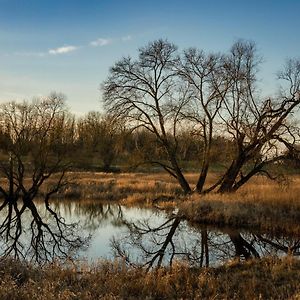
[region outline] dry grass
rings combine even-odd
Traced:
[[[67,199],[81,199],[86,200],[91,199],[105,201],[118,201],[127,204],[150,204],[158,200],[170,200],[176,198],[180,195],[181,191],[176,182],[166,174],[155,174],[133,173],[110,174],[104,173],[75,172],[68,174],[68,180],[72,183],[61,192],[58,196]]]
[[[101,262],[93,266],[80,264],[75,267],[71,265],[70,266],[54,264],[39,268],[8,260],[1,262],[0,281],[0,298],[4,300],[23,299],[53,299],[57,300],[64,299],[300,299],[300,261],[289,257],[281,260],[271,258],[243,263],[234,263],[214,269],[210,268],[191,269],[181,264],[177,264],[171,269],[163,268],[146,273],[143,269],[131,269],[121,263]]]
[[[187,218],[194,221],[203,223],[255,228],[268,231],[270,233],[277,233],[300,234],[300,176],[291,176],[287,184],[280,185],[263,177],[256,177],[247,185],[240,190],[233,194],[210,194],[203,196],[193,195],[184,203],[180,206],[182,211]]]
[[[294,175],[289,177],[285,184],[279,184],[262,176],[257,176],[234,194],[214,194],[202,195],[194,194],[188,198],[183,197],[176,181],[166,173],[147,174],[143,173],[133,173],[113,174],[80,172],[68,174],[69,180],[73,183],[62,192],[59,196],[65,199],[97,200],[106,201],[117,201],[126,205],[158,205],[162,208],[179,207],[186,218],[192,221],[216,225],[251,228],[266,231],[270,233],[300,234],[300,176]],[[197,179],[197,174],[187,174],[188,181],[194,184]],[[208,179],[209,184],[216,180],[217,174],[211,174]]]

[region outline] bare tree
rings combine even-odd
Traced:
[[[223,100],[231,84],[231,80],[228,76],[224,76],[225,74],[224,62],[221,55],[213,54],[207,54],[194,48],[192,48],[185,51],[179,65],[179,73],[189,84],[193,96],[189,102],[181,112],[186,120],[192,122],[200,133],[201,137],[200,143],[203,142],[203,149],[201,161],[201,171],[196,186],[196,191],[201,193],[208,173],[210,162],[212,145],[216,127],[215,120],[221,108]]]
[[[0,148],[1,155],[0,168],[0,198],[1,202],[0,211],[3,215],[3,220],[0,225],[0,234],[3,241],[2,249],[4,255],[13,255],[17,257],[29,256],[39,262],[53,258],[68,255],[68,251],[80,246],[82,240],[74,235],[75,224],[66,224],[64,219],[59,216],[52,208],[50,202],[50,197],[66,184],[64,176],[69,166],[65,159],[68,149],[69,132],[63,129],[73,130],[66,124],[74,124],[67,117],[63,96],[59,94],[53,94],[44,99],[36,100],[31,103],[26,102],[18,103],[13,102],[0,105],[0,135],[1,139]],[[38,197],[44,202],[45,211],[41,212],[36,203]],[[21,239],[26,230],[30,237],[30,241]]]
[[[235,143],[235,149],[233,155],[233,159],[222,178],[212,188],[219,186],[218,192],[228,192],[235,191],[248,181],[251,177],[259,173],[263,173],[271,177],[266,168],[269,164],[281,161],[290,158],[283,150],[288,149],[288,153],[297,151],[295,147],[299,141],[299,135],[296,128],[290,123],[290,119],[300,103],[299,90],[300,76],[300,65],[298,60],[289,61],[287,66],[280,74],[279,78],[287,81],[286,92],[282,92],[277,98],[262,99],[256,89],[256,77],[257,67],[260,61],[256,53],[255,45],[250,42],[243,42],[239,41],[233,45],[230,55],[226,58],[227,75],[230,79],[232,83],[229,91],[224,99],[222,109],[219,114],[222,120],[224,132],[227,132],[228,137]]]
[[[107,80],[102,87],[105,106],[108,112],[116,116],[120,116],[128,121],[133,128],[143,127],[154,134],[164,149],[168,158],[168,163],[160,161],[150,161],[151,163],[159,165],[177,179],[182,189],[185,193],[189,193],[191,189],[183,174],[177,158],[177,136],[181,121],[180,111],[189,97],[189,92],[185,85],[178,78],[176,69],[173,65],[177,62],[176,51],[176,46],[166,41],[158,40],[151,43],[146,47],[139,50],[139,57],[136,61],[129,57],[121,59],[110,70],[110,74]]]
[[[252,176],[261,173],[273,178],[266,167],[271,164],[280,163],[286,159],[299,159],[299,129],[291,123],[291,118],[298,107],[300,102],[299,90],[300,64],[298,60],[289,60],[285,68],[279,75],[279,79],[286,82],[279,96],[266,99],[262,97],[257,88],[257,73],[261,60],[257,53],[254,42],[238,41],[232,47],[228,55],[208,55],[195,49],[186,50],[181,58],[176,55],[176,46],[160,39],[139,50],[139,59],[124,58],[111,68],[108,80],[103,84],[104,100],[108,112],[130,121],[133,128],[142,127],[154,134],[166,153],[168,162],[152,160],[152,163],[158,164],[176,178],[185,194],[192,191],[183,173],[178,158],[178,138],[182,128],[195,124],[195,129],[203,135],[199,142],[204,144],[201,170],[195,190],[201,194],[216,190],[220,192],[234,192],[246,183]],[[233,148],[231,158],[225,169],[224,174],[211,186],[204,188],[211,160],[213,139],[220,134]]]

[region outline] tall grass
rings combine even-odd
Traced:
[[[210,194],[202,196],[198,195],[193,195],[188,198],[186,202],[180,205],[182,213],[190,220],[203,223],[255,228],[265,230],[271,233],[287,233],[300,235],[300,176],[291,176],[288,183],[281,185],[275,182],[270,181],[264,177],[256,177],[247,185],[235,193],[231,194]]]
[[[50,300],[69,299],[300,299],[300,261],[289,257],[282,260],[271,258],[258,261],[254,260],[243,263],[234,263],[214,269],[210,268],[191,269],[181,264],[175,264],[172,269],[162,268],[146,273],[144,269],[135,269],[127,267],[121,262],[100,262],[94,265],[80,264],[76,266],[63,266],[59,264],[54,264],[39,268],[10,260],[1,261],[0,282],[0,299],[6,300],[21,299],[46,299]]]
[[[150,204],[156,200],[167,199],[173,199],[181,193],[180,189],[174,180],[165,174],[124,173],[120,174],[106,173],[101,173],[76,172],[67,174],[70,184],[58,194],[58,198],[71,199],[90,199],[106,201],[117,201],[129,204],[131,203]]]

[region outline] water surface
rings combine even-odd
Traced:
[[[82,235],[91,235],[90,244],[86,251],[81,251],[80,256],[92,260],[103,258],[112,259],[119,256],[131,264],[143,264],[149,267],[162,264],[170,264],[176,260],[184,260],[191,265],[202,266],[215,266],[233,259],[248,259],[253,257],[260,258],[268,255],[281,256],[288,254],[300,255],[300,237],[274,236],[264,233],[254,232],[229,228],[217,228],[200,225],[191,224],[177,216],[175,211],[167,213],[161,210],[135,207],[126,207],[114,204],[115,205],[102,204],[98,202],[58,202],[55,208],[69,221],[79,221],[82,227]]]

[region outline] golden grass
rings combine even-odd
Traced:
[[[105,201],[118,201],[124,204],[137,204],[150,205],[157,200],[169,200],[179,196],[181,191],[176,181],[166,174],[125,173],[118,174],[108,173],[73,172],[67,175],[71,184],[63,190],[61,192],[58,196],[67,199],[79,199],[86,200],[91,199]]]
[[[180,205],[181,210],[187,219],[203,223],[255,228],[268,231],[270,233],[286,233],[300,235],[300,176],[291,176],[287,185],[280,185],[265,178],[258,176],[234,194],[218,194],[214,193],[202,196],[200,195],[193,195],[184,203]]]
[[[0,299],[6,300],[21,299],[47,299],[51,300],[74,299],[300,299],[300,261],[292,258],[288,257],[281,260],[273,258],[249,261],[242,264],[236,262],[217,268],[197,268],[191,269],[182,264],[175,264],[172,269],[162,268],[146,273],[144,269],[135,269],[127,267],[121,262],[100,262],[94,265],[78,264],[76,266],[53,264],[38,268],[15,261],[5,260],[0,263]]]

